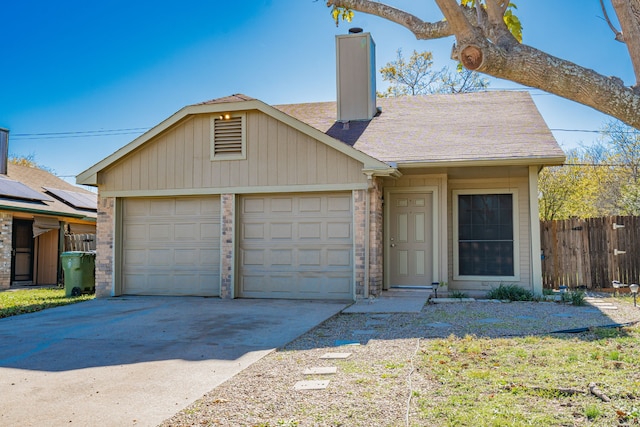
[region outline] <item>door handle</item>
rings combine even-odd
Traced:
[[[390,246],[393,247],[397,246],[396,245],[392,243]]]

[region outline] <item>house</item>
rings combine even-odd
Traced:
[[[0,289],[7,289],[16,285],[55,285],[61,280],[60,252],[76,248],[72,244],[72,236],[81,236],[86,240],[95,240],[95,231],[97,212],[97,194],[70,184],[42,169],[8,163],[8,138],[9,132],[5,129],[0,129],[0,263],[2,267],[0,274]]]
[[[96,295],[198,295],[231,298],[351,299],[375,296],[392,286],[429,286],[434,283],[447,284],[443,291],[485,292],[502,283],[515,284],[542,294],[537,183],[541,167],[563,163],[565,156],[526,92],[496,92],[375,99],[374,43],[368,32],[337,37],[337,102],[273,106],[241,94],[187,106],[77,177],[77,182],[99,188]]]

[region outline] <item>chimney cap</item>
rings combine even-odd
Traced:
[[[363,29],[359,27],[353,27],[348,30],[349,32],[349,34],[355,34],[362,33],[363,31]]]

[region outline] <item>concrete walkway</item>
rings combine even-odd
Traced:
[[[394,288],[382,292],[380,297],[368,299],[359,299],[352,305],[341,311],[344,313],[419,313],[429,298],[433,293],[432,289],[414,288]]]
[[[289,342],[346,307],[344,303],[274,300],[222,300],[214,298],[168,297],[122,297],[90,301],[0,320],[0,426],[156,426],[229,378],[275,349]]]

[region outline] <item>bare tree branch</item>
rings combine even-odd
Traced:
[[[408,13],[372,0],[328,0],[328,5],[373,14],[400,24],[414,33],[418,39],[438,38],[455,34],[457,44],[452,51],[452,58],[461,62],[465,68],[539,89],[578,102],[614,117],[635,128],[640,130],[640,89],[625,87],[621,79],[602,75],[594,71],[517,42],[513,36],[507,35],[505,22],[496,22],[498,11],[506,10],[500,0],[486,0],[495,25],[477,18],[477,9],[463,7],[455,0],[434,0],[447,20],[439,23],[427,23]],[[636,74],[636,81],[640,81],[640,0],[611,0],[621,25]]]
[[[613,25],[609,17],[603,0],[600,0],[601,9],[602,9],[604,16],[605,20],[612,31],[615,35],[615,40],[624,43],[624,37],[622,33]]]
[[[332,6],[350,9],[380,17],[396,23],[406,28],[414,34],[417,39],[422,40],[428,40],[448,37],[454,35],[448,22],[443,20],[434,22],[427,22],[420,19],[414,15],[382,3],[368,0],[327,0],[327,6]],[[469,20],[473,25],[477,24],[477,19],[473,10],[465,8],[465,14]]]

